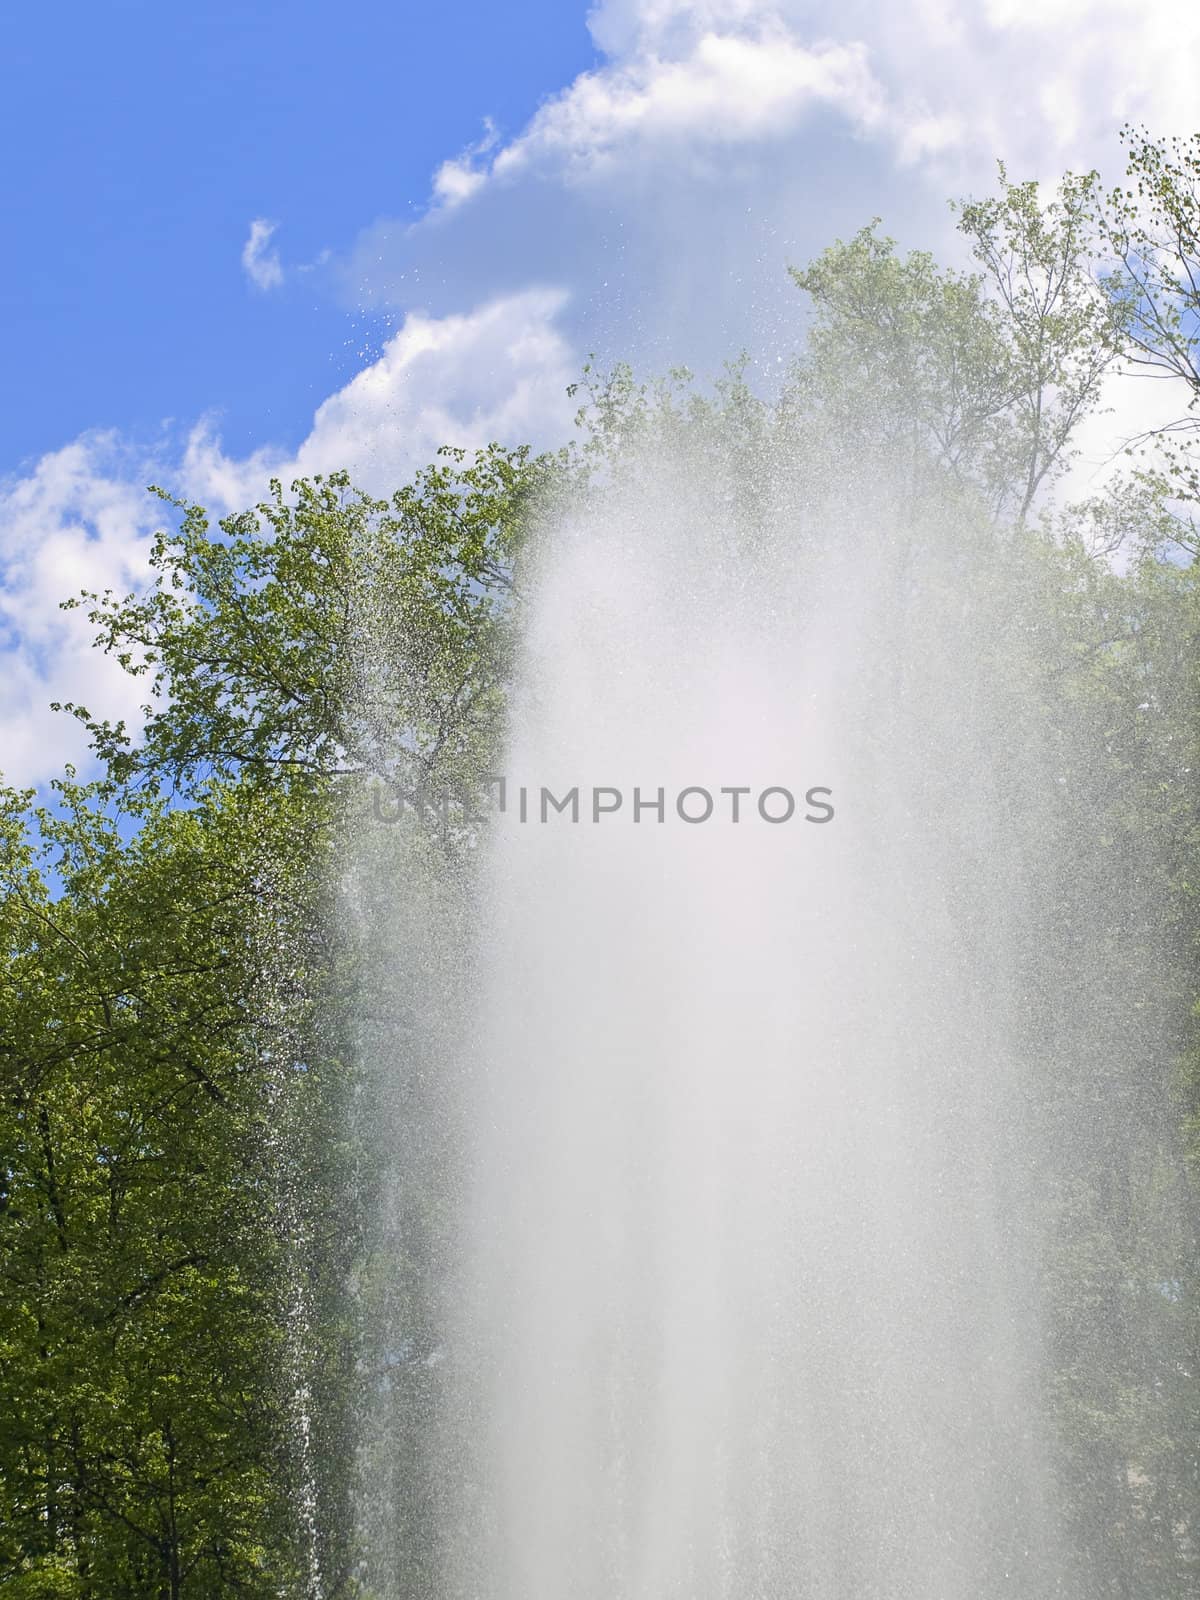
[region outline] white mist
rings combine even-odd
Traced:
[[[692,460],[610,488],[547,536],[533,583],[507,757],[508,811],[493,820],[480,892],[478,957],[462,1080],[467,1117],[449,1341],[455,1369],[443,1420],[463,1476],[447,1510],[447,1590],[497,1600],[756,1600],[980,1600],[1057,1593],[1067,1563],[1049,1504],[1032,1146],[1021,1056],[1023,951],[1038,871],[1041,760],[995,677],[986,575],[946,514],[919,528],[889,511],[887,495],[821,516],[780,496],[769,541],[747,544],[707,473]],[[771,786],[792,790],[797,812],[786,824],[762,821],[755,801]],[[689,786],[714,794],[708,822],[682,822],[673,802]],[[542,786],[560,797],[579,785],[581,820],[539,811]],[[804,793],[815,785],[832,790],[833,821],[806,822]],[[620,790],[622,809],[592,821],[593,787]],[[631,809],[664,789],[667,819]],[[735,826],[724,787],[749,788]]]

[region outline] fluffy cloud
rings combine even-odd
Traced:
[[[538,112],[529,128],[493,160],[496,174],[568,143],[577,161],[611,146],[614,127],[636,122],[652,135],[660,118],[709,139],[796,126],[810,95],[840,109],[854,128],[886,141],[903,162],[931,161],[963,171],[1002,156],[1045,174],[1106,154],[1119,123],[1143,118],[1164,131],[1186,131],[1195,118],[1195,63],[1200,45],[1200,13],[1180,6],[1148,6],[1137,0],[914,0],[904,7],[871,0],[604,0],[589,15],[591,35],[609,60]]]
[[[565,390],[578,373],[574,355],[556,324],[567,297],[561,290],[532,289],[516,296],[494,299],[468,313],[439,318],[413,313],[387,342],[380,357],[319,406],[308,435],[295,453],[265,447],[242,459],[228,456],[210,424],[201,424],[192,433],[175,478],[189,495],[216,509],[241,507],[261,495],[269,478],[289,479],[346,468],[361,487],[387,493],[446,444],[473,450],[492,441],[548,443],[560,441],[569,427],[571,411]]]
[[[284,276],[281,261],[277,251],[271,248],[271,242],[278,224],[258,217],[251,222],[249,234],[242,252],[241,260],[244,271],[256,288],[265,291],[281,286]]]
[[[436,204],[451,207],[469,198],[486,179],[482,161],[495,147],[499,141],[499,132],[491,118],[485,118],[482,138],[455,157],[444,161],[434,174],[433,197]]]
[[[819,17],[835,36],[869,39],[872,63],[888,98],[887,130],[899,156],[929,161],[933,178],[975,179],[999,156],[1025,174],[1051,179],[1068,166],[1110,165],[1117,159],[1116,132],[1124,121],[1146,121],[1159,132],[1183,131],[1195,119],[1194,66],[1200,46],[1200,14],[1186,7],[1147,7],[1138,0],[918,0],[909,8],[886,7],[875,0],[848,0],[836,10],[804,4],[789,8],[801,24]],[[947,137],[922,150],[920,128],[928,121],[943,128]]]
[[[62,611],[59,603],[83,590],[126,592],[146,582],[149,536],[162,508],[142,487],[154,477],[154,465],[134,455],[113,434],[94,434],[43,457],[29,474],[0,484],[0,641],[5,665],[0,681],[0,722],[6,734],[0,767],[7,782],[37,783],[59,772],[67,760],[86,766],[86,743],[79,725],[69,716],[48,711],[51,699],[85,704],[94,715],[138,722],[146,688],[92,648],[93,628],[82,610]]]
[[[618,214],[642,203],[647,169],[673,194],[697,171],[751,191],[766,172],[782,182],[788,159],[811,169],[845,157],[828,138],[830,116],[854,139],[872,142],[895,168],[916,169],[910,180],[894,172],[893,194],[925,183],[939,186],[987,183],[999,157],[1023,174],[1054,178],[1066,167],[1117,161],[1116,134],[1122,122],[1144,120],[1159,131],[1185,131],[1195,117],[1194,68],[1200,48],[1200,10],[1143,6],[1139,0],[914,0],[904,8],[870,0],[603,0],[589,13],[589,28],[604,60],[543,103],[525,128],[503,144],[493,136],[439,169],[433,182],[434,225],[446,210],[479,205],[490,187],[511,191],[530,184],[596,190],[597,203]],[[393,241],[415,264],[408,285],[423,281],[421,223]],[[452,252],[455,235],[440,229],[433,249]],[[812,137],[813,119],[822,117],[819,139]]]
[[[645,47],[583,76],[539,110],[526,131],[492,157],[491,178],[510,179],[529,169],[551,164],[567,182],[583,180],[637,151],[684,161],[699,147],[739,145],[775,138],[794,129],[811,110],[833,107],[855,128],[866,132],[877,126],[884,112],[882,92],[867,63],[867,51],[861,43],[804,45],[775,15],[766,15],[747,32],[703,32],[689,41],[686,51],[673,57]],[[477,192],[482,175],[476,170],[470,193]]]
[[[570,408],[565,390],[578,375],[575,356],[556,324],[567,300],[565,290],[536,288],[517,295],[495,299],[470,312],[437,319],[414,313],[388,342],[380,358],[319,407],[311,433],[296,456],[297,470],[306,474],[348,464],[363,483],[387,488],[446,444],[473,449],[493,441],[546,443],[560,439],[569,426]]]

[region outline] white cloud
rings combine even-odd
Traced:
[[[59,603],[83,590],[127,592],[147,581],[149,534],[161,521],[162,506],[141,487],[154,476],[154,467],[135,456],[112,434],[93,434],[44,456],[29,474],[0,483],[0,633],[4,669],[0,681],[0,725],[5,729],[0,769],[9,783],[42,783],[69,762],[87,765],[86,738],[74,718],[48,711],[51,699],[85,704],[94,715],[138,723],[147,687],[91,647],[95,629],[83,610],[61,611]]]
[[[1124,120],[1145,118],[1166,131],[1183,130],[1195,117],[1195,65],[1200,47],[1200,10],[1181,7],[1145,7],[1141,0],[917,0],[902,8],[881,0],[603,0],[589,12],[589,28],[605,59],[546,102],[518,135],[489,158],[445,163],[435,179],[435,198],[459,204],[479,196],[488,181],[510,183],[531,172],[571,185],[605,170],[627,172],[651,161],[687,159],[710,147],[764,144],[797,135],[796,158],[804,159],[804,124],[815,110],[835,111],[855,134],[878,140],[902,164],[928,164],[938,176],[987,174],[998,156],[1042,176],[1113,153],[1115,131]]]
[[[470,312],[438,319],[414,313],[388,342],[380,358],[319,407],[310,434],[295,457],[302,474],[349,466],[363,483],[391,487],[445,444],[474,449],[493,441],[557,443],[569,428],[571,409],[565,390],[578,375],[576,357],[556,324],[567,298],[563,290],[533,288],[519,295],[492,300]]]
[[[622,0],[595,8],[589,15],[589,29],[608,59],[547,100],[516,139],[501,146],[494,132],[463,156],[441,164],[434,177],[434,201],[456,205],[479,193],[489,178],[511,180],[529,171],[552,172],[568,183],[607,168],[662,154],[686,159],[690,147],[729,146],[776,138],[798,127],[812,111],[834,107],[859,131],[875,129],[884,113],[884,96],[868,62],[869,49],[862,40],[803,39],[779,7],[754,0],[711,0],[696,4],[672,0]]]
[[[1078,429],[1074,438],[1075,455],[1061,489],[1061,498],[1067,501],[1091,497],[1115,476],[1133,466],[1150,464],[1154,458],[1153,449],[1147,449],[1147,436],[1163,431],[1186,415],[1192,392],[1182,378],[1136,371],[1111,374],[1105,382],[1099,407]]]
[[[362,488],[389,493],[445,444],[474,449],[492,442],[547,444],[560,441],[569,428],[572,411],[565,390],[578,374],[578,360],[556,325],[566,298],[561,290],[531,289],[519,295],[494,299],[468,313],[439,318],[413,313],[387,342],[380,357],[319,406],[308,435],[295,453],[263,448],[242,459],[227,456],[211,423],[198,426],[191,434],[178,476],[188,495],[222,510],[244,506],[261,495],[270,476],[284,480],[346,468]]]
[[[457,205],[470,197],[486,180],[486,175],[463,156],[446,160],[436,171],[433,183],[433,192],[435,200],[447,206]]]
[[[692,34],[745,25],[754,26],[765,14],[778,15],[778,7],[762,5],[762,0],[601,0],[588,11],[588,26],[596,46],[611,57],[630,55],[636,50],[657,48],[681,31]]]
[[[553,162],[570,182],[635,149],[669,146],[673,156],[686,155],[689,145],[733,145],[775,138],[796,127],[809,112],[821,106],[837,108],[857,130],[868,131],[880,123],[884,101],[861,42],[804,44],[775,17],[768,14],[745,33],[703,31],[675,58],[645,47],[596,71],[584,74],[537,113],[526,131],[494,157],[490,171],[495,178],[510,178],[530,166]]]
[[[267,291],[278,287],[283,283],[284,274],[278,251],[271,247],[271,241],[278,227],[276,223],[263,218],[256,218],[251,222],[249,234],[242,252],[241,260],[244,271],[257,289]]]
[[[499,140],[498,130],[490,118],[484,118],[484,136],[458,155],[443,162],[435,173],[433,183],[433,196],[436,203],[449,208],[469,198],[487,179],[481,163],[482,159],[495,147]]]
[[[855,36],[869,43],[871,62],[888,95],[890,137],[901,150],[915,123],[928,114],[957,128],[957,143],[936,152],[932,176],[972,177],[1001,156],[1026,174],[1051,179],[1068,166],[1112,165],[1117,156],[1116,132],[1124,121],[1146,121],[1159,131],[1178,132],[1195,120],[1195,64],[1200,46],[1200,12],[1184,6],[1147,6],[1140,0],[920,0],[908,8],[889,7],[873,0],[848,0],[837,8],[800,5],[789,8],[798,19],[820,14],[835,37]]]

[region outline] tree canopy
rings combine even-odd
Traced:
[[[113,725],[66,705],[91,733],[98,778],[64,774],[49,805],[9,789],[0,806],[4,978],[0,1000],[0,1581],[16,1600],[381,1594],[364,1541],[361,1442],[386,1390],[404,1451],[428,1412],[395,1375],[410,1357],[378,1346],[369,1314],[385,1298],[419,1345],[438,1224],[436,1196],[402,1192],[428,1249],[393,1269],[371,1223],[390,1179],[364,1103],[364,1028],[412,1029],[405,1001],[337,906],[347,819],[364,815],[370,786],[473,789],[494,769],[527,563],[561,496],[604,478],[614,456],[684,432],[708,452],[741,560],[772,505],[767,468],[796,472],[819,507],[832,440],[855,443],[860,466],[914,509],[952,492],[963,537],[987,545],[997,672],[1021,670],[1021,714],[1060,761],[1064,790],[1049,979],[1029,966],[1031,1081],[1046,1110],[1049,1207],[1061,1250],[1046,1266],[1065,1510],[1094,1554],[1091,1594],[1181,1596],[1194,1592],[1200,1534],[1200,1053],[1193,1025],[1200,932],[1197,691],[1200,607],[1189,504],[1199,499],[1189,411],[1152,467],[1134,466],[1100,497],[1065,507],[1052,496],[1107,374],[1129,362],[1173,373],[1200,399],[1200,139],[1173,143],[1130,134],[1130,186],[1105,193],[1095,175],[1068,177],[1051,199],[1001,173],[998,194],[957,210],[978,267],[965,273],[899,250],[874,224],[791,274],[814,311],[806,349],[774,397],[755,395],[739,365],[707,391],[684,374],[643,386],[627,368],[584,375],[580,443],[550,455],[516,444],[444,453],[386,500],[364,495],[341,473],[301,481],[214,525],[203,508],[166,497],[150,585],[139,594],[82,596],[105,650],[147,685],[142,726]],[[1081,1102],[1101,1104],[1125,1167],[1071,1149],[1071,1120]],[[422,1489],[411,1478],[388,1501],[411,1573],[420,1570]],[[378,845],[383,880],[397,857],[452,849],[415,822]],[[1099,837],[1112,880],[1088,900],[1073,875]],[[1136,1025],[1146,1009],[1179,1018],[1166,1048],[1147,1052]],[[404,1113],[419,1120],[428,1086],[413,1076]],[[954,637],[970,649],[975,621],[959,618]]]

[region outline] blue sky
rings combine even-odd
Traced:
[[[269,298],[256,293],[238,264],[251,217],[280,218],[279,246],[302,263],[346,246],[377,215],[412,216],[428,202],[430,176],[443,158],[478,138],[485,115],[510,132],[525,124],[542,95],[569,81],[596,57],[582,9],[558,0],[523,0],[519,7],[451,0],[434,5],[258,0],[165,7],[145,0],[117,0],[102,6],[15,6],[6,19],[0,86],[0,138],[9,153],[4,199],[10,238],[21,243],[0,258],[6,380],[0,415],[0,470],[10,470],[90,427],[114,427],[152,435],[163,419],[219,410],[228,446],[248,450],[266,435],[297,443],[318,402],[355,369],[380,317],[355,317],[349,295],[305,274]]]
[[[7,16],[0,87],[8,247],[0,261],[5,355],[0,473],[0,764],[11,781],[44,784],[67,759],[86,760],[75,725],[47,711],[50,699],[83,699],[96,714],[137,718],[142,689],[94,654],[85,617],[58,604],[82,587],[128,590],[142,584],[157,510],[144,485],[156,480],[221,512],[253,503],[268,478],[347,466],[367,488],[391,489],[443,443],[557,442],[571,427],[566,390],[590,352],[653,372],[682,361],[707,374],[744,349],[764,383],[804,340],[802,306],[785,268],[878,215],[903,244],[961,256],[946,199],[990,190],[1000,156],[1015,176],[1054,181],[1067,167],[1120,171],[1117,131],[1128,120],[1164,133],[1195,131],[1200,9],[1161,0],[594,0],[384,6],[259,0],[169,8],[119,0],[102,7],[20,8]],[[1118,414],[1084,460],[1108,460],[1113,439],[1146,424],[1146,387],[1113,395]]]

